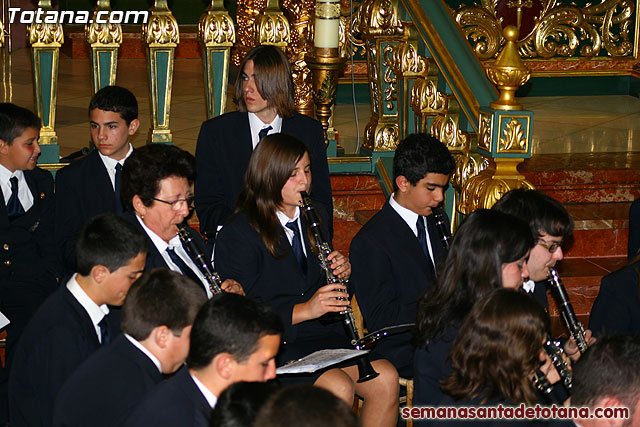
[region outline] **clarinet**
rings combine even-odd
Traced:
[[[223,292],[221,287],[222,283],[219,275],[213,269],[203,252],[198,246],[188,228],[183,224],[178,224],[178,235],[187,253],[191,259],[205,277],[210,291],[214,296]]]
[[[556,369],[566,390],[570,393],[572,386],[572,372],[562,356],[563,352],[559,342],[554,340],[553,341],[548,335],[546,341],[543,346],[552,363]]]
[[[311,202],[310,198],[306,192],[301,192],[302,204],[302,208],[313,234],[321,268],[325,273],[327,284],[339,284],[344,285],[344,282],[334,274],[330,267],[331,263],[327,258],[329,254],[333,251],[331,246],[323,237],[318,216]],[[352,309],[350,305],[340,313],[345,330],[352,345],[360,351],[364,347],[359,343],[360,339],[359,331],[356,326]],[[356,359],[359,375],[358,383],[365,382],[375,378],[379,375],[374,369],[366,356],[366,354]]]
[[[443,211],[439,208],[432,208],[432,213],[434,218],[435,224],[439,232],[441,239],[441,243],[445,250],[448,250],[450,245],[450,241],[452,237],[449,229],[446,225],[445,215]]]
[[[565,288],[557,272],[553,267],[549,267],[550,274],[549,276],[549,280],[553,288],[556,290],[560,304],[560,307],[563,319],[570,333],[577,345],[580,353],[584,353],[588,346],[585,337],[585,333],[583,325],[578,321],[573,308],[569,299]]]
[[[549,382],[545,375],[539,368],[534,371],[534,375],[531,381],[534,387],[540,391],[546,398],[550,400],[554,400],[553,397],[553,386]]]

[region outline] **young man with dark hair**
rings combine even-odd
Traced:
[[[417,300],[424,293],[436,276],[436,269],[444,255],[441,236],[437,230],[432,210],[442,203],[454,165],[454,161],[446,146],[434,137],[424,134],[413,134],[406,137],[397,147],[393,163],[394,192],[383,207],[358,233],[351,242],[350,259],[352,267],[351,281],[367,327],[370,332],[386,327],[415,322]],[[413,377],[413,350],[408,332],[387,337],[377,344],[375,352],[394,364],[400,376]]]
[[[56,263],[56,254],[53,242],[54,218],[54,202],[53,179],[50,173],[35,166],[40,153],[39,138],[40,120],[33,112],[10,103],[0,103],[0,311],[11,321],[6,329],[7,333],[5,366],[0,373],[0,424],[7,421],[7,381],[18,339],[30,318],[39,306],[56,287],[60,276]]]
[[[201,230],[212,238],[226,219],[234,212],[251,154],[262,138],[268,134],[282,133],[294,136],[306,144],[310,157],[314,181],[311,197],[326,206],[331,230],[333,209],[326,150],[322,127],[318,121],[296,112],[293,85],[289,63],[281,49],[270,45],[263,45],[253,49],[248,53],[240,67],[241,71],[235,83],[235,100],[239,111],[227,113],[204,122],[200,130],[196,150],[198,173],[195,184],[195,202]]]
[[[211,411],[222,391],[235,382],[244,381],[256,381],[263,382],[275,378],[275,358],[278,352],[283,326],[279,316],[270,309],[248,298],[236,294],[225,293],[215,296],[204,305],[196,317],[191,333],[191,342],[186,366],[172,378],[156,387],[135,410],[125,425],[130,426],[150,425],[157,426],[209,426]]]
[[[54,426],[102,426],[109,427],[122,425],[132,410],[153,387],[163,379],[162,374],[172,374],[184,363],[188,352],[191,327],[198,310],[207,300],[200,287],[184,276],[164,268],[159,268],[146,273],[132,285],[122,310],[122,335],[109,345],[100,349],[90,357],[78,368],[61,389],[56,402],[54,413]]]
[[[51,426],[54,401],[61,386],[78,365],[103,344],[107,344],[119,334],[119,312],[108,307],[122,305],[132,283],[142,274],[148,249],[145,237],[135,226],[114,214],[103,214],[90,220],[82,230],[77,242],[76,251],[83,256],[79,258],[78,270],[65,285],[61,286],[45,301],[34,315],[26,328],[17,348],[9,383],[10,424],[20,426]]]
[[[122,165],[134,150],[128,139],[137,132],[139,126],[138,113],[138,106],[135,96],[127,89],[116,86],[107,86],[98,91],[91,100],[89,108],[89,120],[92,140],[96,149],[83,158],[61,169],[56,175],[56,239],[60,252],[61,261],[67,274],[75,272],[75,240],[86,221],[96,215],[106,212],[123,213],[120,195],[120,177]]]
[[[562,204],[547,195],[536,190],[516,189],[508,192],[491,208],[517,217],[528,223],[537,243],[531,251],[527,264],[530,280],[523,284],[523,290],[533,295],[545,309],[548,313],[548,301],[546,291],[549,273],[549,267],[554,267],[557,261],[563,260],[562,243],[572,235],[574,225],[572,219]]]
[[[602,415],[607,414],[603,409],[620,410],[627,407],[628,413],[627,420],[619,411],[616,418],[585,418],[573,419],[577,424],[584,427],[605,427],[640,426],[640,338],[622,335],[611,335],[599,338],[580,359],[573,369],[573,385],[570,406],[575,407],[588,407],[592,411],[599,407]]]

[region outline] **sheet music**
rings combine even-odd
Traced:
[[[313,373],[320,369],[334,365],[346,360],[354,358],[368,353],[368,350],[344,349],[329,349],[325,350],[320,350],[295,361],[292,361],[276,369],[276,374]]]

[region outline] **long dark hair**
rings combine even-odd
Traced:
[[[476,301],[493,290],[502,287],[502,264],[516,261],[526,255],[533,246],[535,241],[528,225],[516,217],[499,212],[481,209],[470,214],[457,231],[453,240],[437,282],[419,299],[417,307],[417,320],[415,338],[416,345],[423,346],[443,332],[447,327],[455,322],[461,322],[469,312]]]
[[[464,323],[452,347],[451,356],[453,371],[441,384],[443,390],[456,399],[472,399],[480,397],[484,403],[493,398],[506,399],[515,404],[524,403],[531,405],[536,403],[535,392],[529,379],[532,372],[541,364],[539,356],[548,326],[548,321],[543,308],[530,296],[511,289],[497,289],[477,302]]]
[[[250,224],[257,230],[270,253],[277,258],[284,256],[277,246],[281,225],[277,217],[276,213],[282,203],[282,190],[299,160],[308,152],[304,143],[291,136],[283,134],[272,134],[263,138],[256,148],[251,157],[245,176],[245,183],[238,200],[237,211],[242,211],[248,216]]]

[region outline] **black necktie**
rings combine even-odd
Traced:
[[[270,126],[267,127],[260,130],[258,135],[259,137],[259,141],[261,141],[268,133],[273,128]]]
[[[297,220],[287,222],[286,227],[293,231],[294,234],[292,240],[291,245],[295,256],[298,262],[305,277],[306,277],[307,273],[307,262],[302,246],[302,242],[300,234]]]
[[[7,215],[10,220],[15,218],[25,213],[25,211],[19,199],[18,194],[18,178],[14,176],[10,178],[11,191],[11,195],[7,204]]]
[[[120,189],[122,165],[118,162],[115,167],[114,191],[115,198],[116,204],[116,213],[120,214],[124,211],[121,198]]]
[[[98,324],[100,328],[101,342],[102,345],[108,345],[111,341],[111,337],[109,325],[107,320],[107,316],[106,314]]]
[[[196,274],[186,263],[179,255],[175,253],[174,249],[167,247],[166,251],[174,264],[181,270],[182,274],[194,281],[198,285],[202,286],[202,283],[200,279]]]
[[[427,265],[430,271],[435,275],[435,271],[429,252],[427,241],[427,237],[424,222],[423,216],[418,216],[417,223],[416,222],[418,233],[417,237],[421,247],[427,259]]]

